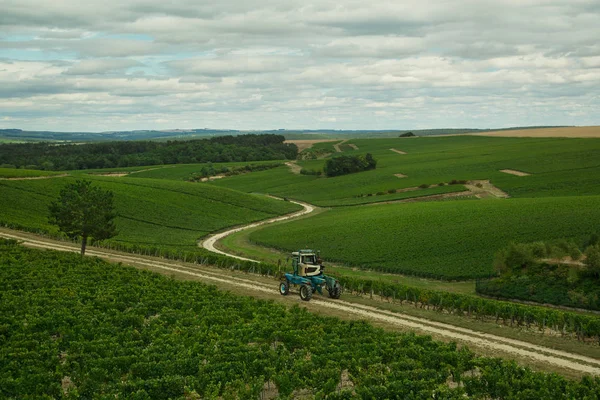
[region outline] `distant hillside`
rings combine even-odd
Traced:
[[[43,131],[29,131],[18,129],[0,129],[0,141],[24,141],[35,142],[44,141],[77,142],[131,141],[136,140],[190,140],[218,136],[250,134],[272,134],[283,135],[287,140],[340,138],[338,137],[359,138],[396,137],[407,132],[412,132],[417,136],[425,136],[470,133],[523,129],[552,128],[549,126],[539,126],[535,127],[517,127],[498,129],[487,129],[455,128],[411,130],[333,130],[329,129],[311,130],[288,130],[284,129],[270,130],[244,130],[210,129],[205,128],[199,129],[144,130],[100,132],[65,132]]]

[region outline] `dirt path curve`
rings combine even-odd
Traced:
[[[240,231],[271,223],[297,218],[310,213],[314,211],[315,207],[307,203],[291,200],[289,201],[293,203],[302,206],[303,210],[294,213],[281,216],[235,228],[219,233],[212,235],[197,244],[198,245],[212,252],[242,260],[254,262],[258,263],[259,261],[227,253],[215,248],[215,243],[227,236]],[[281,200],[281,199],[271,196],[272,197]]]
[[[587,374],[600,375],[600,360],[580,355],[536,345],[518,340],[501,337],[426,319],[379,309],[342,300],[332,300],[320,297],[312,299],[309,305],[316,308],[334,310],[347,315],[430,334],[499,352],[512,354],[532,361]],[[295,301],[297,296],[277,297],[277,285],[239,277],[213,269],[190,264],[140,256],[123,254],[100,249],[89,248],[87,254],[108,259],[115,262],[121,262],[161,270],[165,273],[176,273],[207,282],[233,286],[243,288],[251,292],[274,295],[282,301]],[[74,252],[79,252],[78,246],[71,244],[60,244],[45,238],[39,238],[31,234],[4,229],[0,231],[0,237],[22,240],[26,246]]]

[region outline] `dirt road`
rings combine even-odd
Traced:
[[[473,330],[399,313],[392,312],[343,300],[331,300],[324,297],[313,298],[309,303],[301,302],[295,293],[285,297],[278,295],[276,283],[271,279],[249,276],[244,273],[236,273],[216,269],[211,267],[127,254],[100,249],[89,248],[88,255],[100,257],[116,262],[122,262],[127,264],[168,274],[172,274],[215,284],[220,287],[229,288],[236,288],[246,294],[253,294],[260,297],[266,297],[287,303],[301,304],[313,310],[349,318],[365,319],[388,326],[430,334],[436,337],[468,344],[471,347],[490,350],[494,354],[508,354],[522,360],[572,372],[576,374],[585,374],[600,375],[600,360],[580,355],[536,345],[530,343],[479,332]],[[0,237],[20,239],[26,246],[74,252],[79,252],[78,245],[57,242],[30,234],[0,228]],[[299,213],[307,213],[307,208]]]
[[[297,204],[303,207],[303,210],[290,214],[266,220],[235,228],[219,233],[210,236],[201,242],[199,242],[199,246],[216,253],[223,255],[246,261],[256,262],[258,263],[259,261],[227,253],[220,250],[215,247],[215,243],[227,236],[240,231],[263,225],[286,220],[299,217],[307,214],[313,212],[315,208],[311,204],[290,200],[291,203]]]

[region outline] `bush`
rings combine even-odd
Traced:
[[[303,168],[300,170],[300,174],[307,175],[313,175],[318,176],[322,175],[322,171],[320,170],[318,170],[310,169]]]
[[[596,245],[594,246],[590,246],[586,249],[585,253],[586,259],[585,257],[584,263],[586,266],[589,273],[597,278],[600,278],[600,245]]]
[[[354,156],[348,156],[344,155],[332,158],[327,160],[323,172],[329,177],[331,177],[343,175],[375,169],[377,162],[369,152],[364,156],[360,155]]]
[[[391,194],[396,193],[396,189],[388,189],[387,193]]]
[[[419,185],[419,188],[429,188],[429,184],[424,184],[426,183]]]
[[[518,271],[531,266],[535,263],[535,258],[533,255],[532,250],[530,246],[526,244],[519,244],[511,242],[508,248],[505,253],[504,262],[507,268],[512,271]]]

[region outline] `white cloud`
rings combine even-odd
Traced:
[[[265,0],[250,2],[227,0],[216,2],[136,0],[126,2],[107,0],[41,2],[37,0],[4,0],[0,18],[0,106],[4,115],[0,127],[47,128],[105,130],[148,128],[185,121],[186,127],[279,128],[317,128],[321,126],[356,129],[474,126],[488,127],[535,124],[599,124],[600,50],[600,9],[596,0],[525,0],[395,1],[322,0],[318,2]]]

